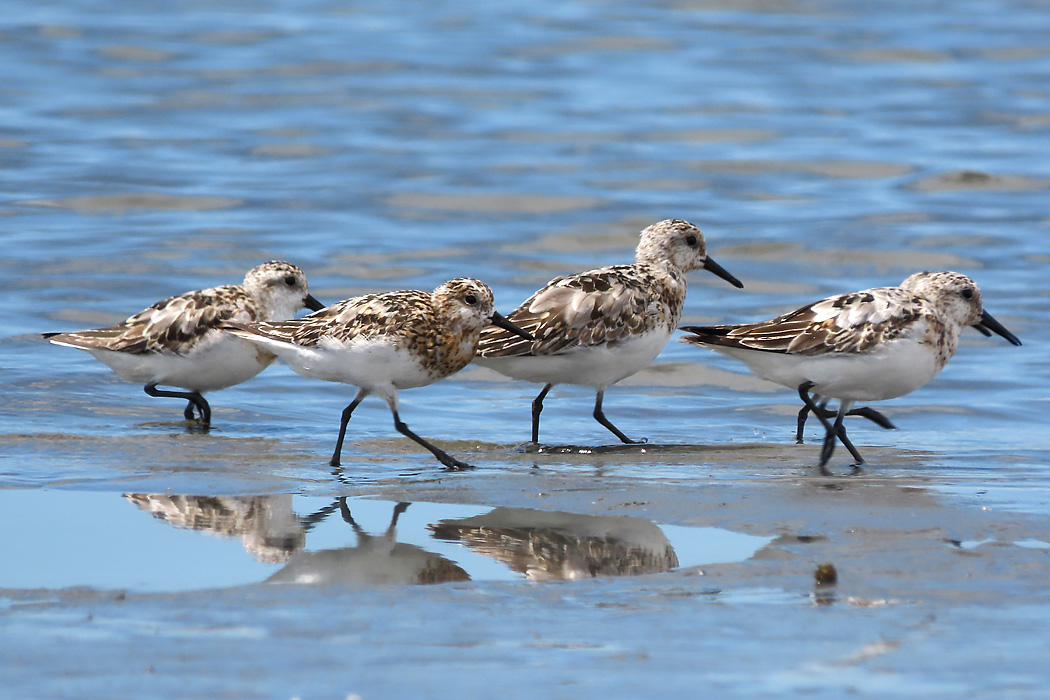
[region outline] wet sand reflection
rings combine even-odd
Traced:
[[[277,563],[287,561],[294,553],[304,549],[307,529],[303,521],[292,511],[292,494],[244,497],[232,496],[195,496],[156,494],[124,494],[125,498],[155,517],[177,528],[188,529],[229,537],[241,537],[246,550],[260,562]]]

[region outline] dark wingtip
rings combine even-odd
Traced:
[[[708,343],[710,336],[708,327],[698,326],[680,326],[678,330],[691,334],[680,338],[679,342],[691,344],[703,345]]]
[[[730,283],[737,288],[743,288],[743,284],[739,280],[711,258],[707,256],[703,266],[705,270],[709,271]]]

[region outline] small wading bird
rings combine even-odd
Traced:
[[[305,275],[299,267],[288,262],[272,261],[257,266],[247,273],[242,284],[216,287],[167,298],[111,327],[92,330],[42,334],[52,343],[85,350],[126,380],[145,383],[144,390],[150,396],[188,399],[183,416],[191,421],[197,408],[202,426],[210,425],[211,409],[203,394],[235,385],[252,378],[275,360],[276,356],[218,330],[224,322],[290,319],[299,308],[320,309],[324,306],[309,294]],[[160,390],[158,385],[179,387],[188,391]]]
[[[962,328],[972,325],[987,336],[992,330],[1016,346],[1022,343],[983,309],[981,293],[975,281],[957,272],[919,272],[905,279],[899,287],[883,287],[830,297],[766,321],[748,324],[681,327],[690,334],[682,342],[698,344],[742,361],[759,377],[796,390],[805,405],[799,414],[797,439],[801,437],[806,414],[811,411],[824,425],[826,432],[819,463],[824,475],[837,437],[856,459],[855,472],[864,461],[849,439],[842,421],[855,401],[872,401],[896,398],[920,388],[934,378],[954,354]],[[831,398],[841,402],[832,424],[825,406]],[[872,420],[885,419],[872,409],[863,409]]]
[[[495,312],[492,292],[486,284],[472,278],[457,278],[443,284],[432,292],[409,290],[367,295],[342,301],[297,320],[256,323],[228,323],[223,327],[233,334],[278,355],[301,376],[358,386],[357,397],[343,410],[338,440],[329,465],[338,468],[347,426],[355,408],[371,393],[379,394],[387,403],[393,415],[396,430],[430,451],[441,463],[450,468],[471,468],[412,432],[398,415],[398,390],[428,385],[463,369],[475,355],[481,330],[492,323],[531,341],[533,337]]]
[[[539,443],[539,421],[544,399],[554,385],[564,383],[592,387],[597,391],[593,417],[626,445],[645,441],[630,439],[606,418],[601,407],[606,388],[648,366],[665,347],[680,320],[686,293],[685,273],[702,267],[739,288],[742,284],[706,254],[704,235],[695,225],[682,220],[664,220],[642,230],[634,264],[605,267],[554,279],[507,316],[510,321],[535,336],[534,342],[495,328],[484,329],[476,363],[511,377],[545,385],[532,404],[532,443]]]

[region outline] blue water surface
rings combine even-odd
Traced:
[[[901,429],[890,433],[860,422],[850,432],[880,479],[918,479],[947,503],[1044,518],[1050,503],[1050,433],[1047,429],[1050,145],[1050,14],[1041,3],[1016,0],[736,3],[690,0],[630,4],[588,0],[556,3],[345,1],[42,3],[12,0],[0,18],[0,245],[0,456],[0,486],[106,491],[114,508],[131,508],[117,493],[356,495],[362,484],[393,481],[418,489],[436,478],[432,459],[395,433],[385,404],[367,401],[355,415],[340,475],[325,464],[351,387],[307,381],[278,364],[252,381],[211,396],[214,426],[208,434],[186,428],[178,402],[149,398],[82,352],[47,345],[38,334],[107,325],[175,293],[233,282],[264,259],[288,259],[306,270],[313,294],[327,303],[375,290],[434,287],[453,276],[472,275],[489,283],[504,314],[555,275],[632,260],[638,230],[662,218],[687,218],[704,230],[710,255],[746,284],[741,292],[702,270],[691,274],[685,323],[757,321],[833,293],[896,283],[920,269],[955,269],[979,281],[987,309],[1024,341],[1022,348],[969,333],[944,373],[924,389],[880,407]],[[496,597],[493,609],[516,624],[486,628],[474,642],[496,651],[484,673],[505,698],[543,687],[546,696],[604,697],[638,690],[641,677],[665,694],[710,685],[724,697],[754,696],[749,660],[762,657],[760,688],[814,698],[866,692],[912,697],[1040,696],[1047,676],[1024,662],[1040,634],[1007,635],[1009,618],[1045,629],[1050,608],[1027,599],[1008,609],[952,607],[944,632],[880,677],[878,654],[835,665],[810,664],[845,634],[862,647],[924,623],[919,612],[887,623],[866,609],[815,621],[789,605],[773,637],[782,648],[809,626],[814,632],[782,666],[758,640],[781,591],[740,590],[728,610],[652,602],[668,584],[616,581],[580,590],[592,608],[669,612],[673,631],[714,626],[726,635],[695,647],[727,654],[726,668],[691,668],[690,649],[634,617],[574,617],[572,594],[530,593],[526,604],[494,584],[479,583],[454,604],[419,593],[391,625],[407,631],[424,612],[454,629],[459,615],[476,630],[487,618],[464,602],[472,595]],[[439,384],[402,393],[402,419],[494,476],[551,473],[659,484],[812,478],[815,450],[792,452],[796,395],[752,380],[731,359],[672,342],[650,369],[608,390],[604,410],[625,432],[674,449],[641,457],[526,455],[530,402],[538,389],[473,367]],[[370,652],[355,685],[319,671],[308,684],[220,682],[217,667],[250,668],[252,664],[201,632],[214,661],[157,679],[149,693],[209,697],[232,690],[245,697],[370,690],[378,697],[414,697],[429,686],[409,669],[424,668],[449,688],[472,674],[431,649],[421,650],[392,630],[396,653]],[[10,691],[25,697],[103,697],[144,671],[96,666],[70,652],[48,674],[30,664],[3,670]],[[611,436],[591,418],[592,392],[559,386],[544,409],[544,439],[558,445],[607,445]],[[346,592],[323,601],[267,591],[256,595],[303,616],[329,619],[341,605],[396,606],[396,593]],[[515,665],[513,634],[540,634],[561,618],[577,621],[558,655],[527,647],[524,664],[555,669],[548,685]],[[51,649],[66,632],[14,605],[5,623],[32,648]],[[191,625],[195,630],[250,615],[219,595]],[[628,641],[644,631],[666,647],[656,676]],[[1016,661],[992,668],[967,636],[976,624],[990,630],[986,643]],[[180,615],[136,608],[109,633],[126,644],[138,620]],[[944,642],[957,655],[954,678],[932,669]],[[611,648],[601,661],[572,645],[596,643],[605,629]],[[474,491],[456,502],[495,507],[499,504]],[[790,528],[774,519],[758,523],[764,537]],[[277,644],[256,651],[259,668],[278,655]],[[735,457],[738,449],[757,449],[753,462]],[[400,668],[401,683],[378,673]]]

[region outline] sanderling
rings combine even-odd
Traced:
[[[539,442],[539,421],[543,399],[555,384],[566,383],[592,387],[597,391],[593,417],[627,445],[645,441],[633,441],[608,420],[602,410],[604,391],[611,385],[647,367],[665,347],[681,317],[686,291],[685,273],[703,267],[739,288],[744,286],[706,254],[704,235],[693,224],[680,220],[664,220],[642,230],[635,263],[601,268],[554,279],[507,316],[513,323],[535,335],[536,341],[525,341],[499,329],[485,329],[475,362],[511,377],[546,384],[532,404],[532,442]]]
[[[127,380],[145,383],[144,390],[149,396],[183,398],[189,400],[183,414],[188,421],[194,419],[194,406],[199,410],[202,425],[209,426],[211,410],[202,393],[229,387],[250,379],[267,367],[277,357],[218,330],[225,321],[272,320],[290,318],[299,308],[320,309],[324,306],[309,294],[305,275],[299,267],[288,262],[272,261],[257,266],[247,273],[243,283],[190,292],[165,299],[111,327],[91,330],[42,334],[52,343],[85,350]],[[158,385],[175,386],[189,391],[181,392],[157,389]]]
[[[714,326],[684,326],[681,330],[694,334],[683,338],[684,342],[702,345],[742,361],[758,376],[798,391],[804,405],[798,421],[799,438],[807,412],[813,412],[827,429],[820,459],[821,473],[828,474],[825,467],[834,450],[836,434],[856,460],[855,470],[864,460],[848,438],[842,422],[854,402],[896,398],[920,388],[936,376],[955,353],[961,328],[972,325],[988,336],[992,330],[1016,346],[1022,343],[983,309],[981,292],[974,280],[957,272],[918,272],[904,280],[899,287],[882,287],[830,297],[772,319],[758,323]],[[830,398],[841,402],[833,424],[825,407]],[[868,417],[876,420],[882,416],[869,409]]]
[[[493,324],[529,339],[533,338],[495,312],[492,292],[486,284],[471,278],[456,278],[441,285],[432,292],[409,290],[372,294],[345,300],[297,320],[257,323],[229,322],[223,328],[280,356],[292,369],[303,376],[358,386],[357,396],[343,411],[338,439],[330,464],[338,468],[347,425],[355,408],[368,394],[377,393],[389,404],[397,430],[433,453],[441,463],[451,468],[470,468],[468,464],[455,459],[411,431],[399,418],[397,390],[428,385],[463,369],[475,355],[482,327]]]

